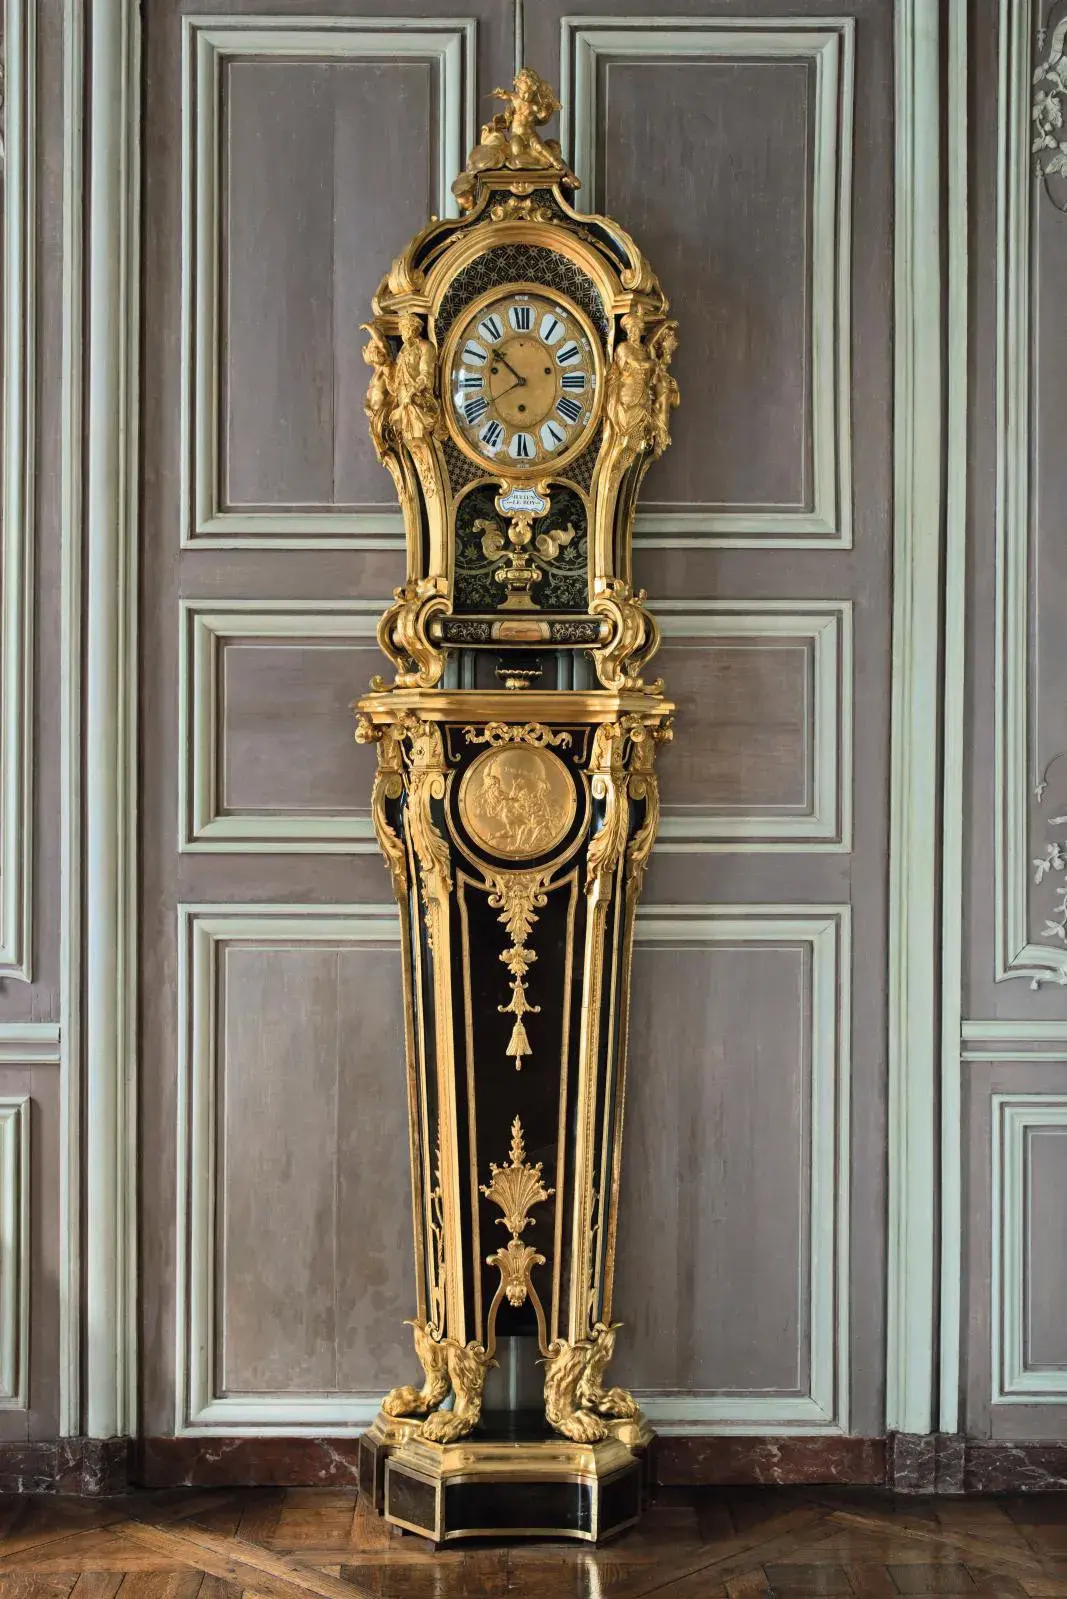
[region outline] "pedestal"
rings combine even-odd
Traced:
[[[368,696],[361,704],[361,736],[377,743],[379,764],[371,808],[400,909],[407,1008],[407,1066],[417,1287],[413,1334],[424,1382],[391,1391],[361,1450],[361,1480],[392,1523],[439,1541],[474,1535],[558,1536],[597,1541],[632,1524],[641,1510],[642,1462],[652,1436],[631,1394],[604,1382],[619,1324],[612,1320],[632,940],[637,901],[658,818],[654,756],[672,708],[654,694],[411,691]],[[483,1414],[485,1391],[503,1336],[523,1369],[527,1401],[533,1372],[540,1402]]]

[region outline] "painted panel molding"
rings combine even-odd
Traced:
[[[36,456],[35,253],[36,223],[36,0],[4,0],[3,65],[3,371],[2,429],[3,433],[0,545],[0,976],[30,981],[32,828],[33,616],[34,481]]]
[[[942,544],[945,476],[942,351],[943,336],[941,100],[941,9],[920,0],[896,0],[894,11],[894,526],[890,812],[888,1022],[888,1182],[886,1364],[886,1431],[930,1433],[936,1426],[938,1291],[937,1105],[940,1064],[938,847],[942,772],[938,718],[942,662]]]
[[[680,643],[705,651],[737,641],[738,647],[773,649],[791,644],[806,656],[804,693],[807,703],[805,805],[754,809],[675,804],[670,800],[670,769],[666,758],[660,775],[664,792],[657,849],[666,852],[731,852],[847,853],[852,848],[852,735],[853,719],[852,606],[850,601],[667,601],[649,602],[661,625],[665,646]],[[715,705],[707,706],[709,724],[714,727]]]
[[[1041,917],[1032,905],[1031,884],[1043,885],[1046,896],[1064,868],[1066,842],[1049,845],[1045,859],[1032,859],[1042,846],[1031,837],[1032,804],[1043,801],[1058,750],[1043,748],[1033,679],[1035,516],[1032,471],[1037,343],[1036,275],[1034,266],[1033,46],[1038,19],[1034,0],[1000,0],[998,23],[999,58],[996,272],[996,494],[995,765],[994,769],[995,823],[994,884],[995,981],[1026,977],[1035,989],[1043,982],[1067,983],[1067,890],[1050,896],[1042,930],[1034,931]]]
[[[182,601],[179,666],[180,722],[178,749],[180,849],[185,852],[222,852],[239,854],[375,852],[376,848],[369,810],[369,784],[353,784],[353,810],[342,813],[223,809],[222,798],[226,735],[226,701],[223,659],[227,645],[361,646],[376,650],[376,625],[383,603],[369,600],[325,601]],[[339,748],[353,736],[354,721],[338,729]],[[364,681],[356,667],[350,689],[353,699]]]
[[[183,18],[183,175],[182,276],[183,370],[188,376],[182,399],[182,544],[210,543],[215,548],[313,549],[318,548],[403,548],[401,515],[384,504],[382,511],[228,509],[220,505],[221,284],[220,255],[223,232],[222,140],[221,136],[223,67],[235,61],[379,62],[420,61],[429,63],[435,75],[437,113],[435,183],[438,215],[456,214],[450,184],[475,136],[475,23],[474,19],[233,16],[225,18]]]
[[[0,1410],[26,1409],[28,1401],[30,1241],[30,1197],[29,1174],[30,1144],[30,1098],[24,1097],[0,1097]]]
[[[1033,1285],[1035,1233],[1060,1228],[1062,1219],[1059,1213],[1041,1216],[1034,1213],[1034,1135],[1062,1138],[1062,1160],[1067,1163],[1067,1095],[1046,1093],[994,1094],[991,1101],[993,1131],[991,1236],[992,1240],[992,1404],[1063,1404],[1067,1398],[1067,1365],[1040,1365],[1028,1358],[1029,1295]]]
[[[85,342],[93,354],[84,374],[70,362],[68,381],[84,382],[84,464],[84,544],[73,558],[84,557],[84,747],[93,753],[83,768],[83,824],[79,841],[86,914],[79,989],[81,1037],[69,1027],[67,1042],[83,1043],[82,1101],[65,1104],[67,1154],[80,1133],[84,1143],[83,1206],[68,1187],[64,1199],[66,1288],[84,1281],[80,1317],[66,1320],[63,1375],[65,1417],[87,1436],[104,1439],[135,1433],[138,1403],[137,1204],[137,886],[139,494],[140,176],[141,7],[133,0],[89,8],[87,20],[89,92],[85,163],[86,283],[67,283],[71,296],[84,293]],[[68,167],[65,227],[73,231],[81,221],[81,182]],[[82,100],[68,81],[68,115],[82,117]],[[78,49],[71,49],[68,68],[78,76]],[[68,278],[80,252],[64,262]]]
[[[305,905],[185,905],[180,909],[179,996],[181,1011],[178,1120],[178,1288],[176,1370],[176,1431],[180,1434],[327,1433],[365,1427],[374,1417],[382,1394],[274,1392],[232,1395],[218,1392],[217,1142],[218,1138],[218,989],[220,952],[230,940],[291,947],[319,943],[382,946],[400,938],[395,906],[383,904],[333,906]],[[648,1393],[641,1397],[648,1414],[661,1432],[847,1432],[849,1379],[849,1188],[850,915],[847,906],[699,906],[649,906],[638,915],[638,943],[693,946],[800,944],[807,952],[810,1013],[811,1106],[810,1243],[804,1301],[807,1305],[810,1382],[807,1393],[737,1395]]]
[[[176,1377],[176,1431],[243,1433],[363,1427],[376,1415],[382,1393],[333,1393],[267,1392],[231,1394],[217,1392],[222,1330],[219,1324],[218,1157],[219,1003],[220,960],[228,944],[238,940],[265,948],[400,943],[396,905],[367,904],[355,906],[184,906],[180,908],[179,983],[180,1024],[178,1118],[178,1269]]]
[[[779,946],[795,942],[807,947],[810,1020],[810,1233],[806,1271],[808,1389],[800,1393],[661,1393],[645,1390],[639,1396],[649,1418],[661,1433],[811,1433],[848,1431],[850,1354],[849,1321],[849,1234],[850,1098],[849,1094],[851,933],[850,910],[845,906],[795,906],[771,904],[729,906],[649,905],[638,911],[636,944],[689,948],[705,946]]]
[[[0,1022],[0,1064],[59,1064],[61,1060],[60,1045],[60,1028],[58,1024],[42,1022]]]
[[[583,17],[564,17],[561,26],[561,137],[594,211],[598,208],[596,142],[603,119],[599,79],[606,63],[707,60],[810,64],[815,76],[811,146],[810,281],[813,505],[744,508],[710,504],[638,511],[638,544],[673,547],[848,548],[852,543],[850,276],[854,70],[854,20],[846,17],[790,18]]]

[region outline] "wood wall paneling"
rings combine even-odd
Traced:
[[[781,601],[758,603],[695,600],[659,602],[655,607],[665,638],[659,665],[679,706],[679,720],[685,731],[662,764],[659,850],[754,852],[850,851],[852,789],[852,608],[849,602],[819,602],[807,608]]]
[[[992,1100],[993,1140],[992,1206],[993,1364],[992,1404],[1015,1401],[1063,1403],[1067,1396],[1060,1306],[1067,1279],[1067,1264],[1056,1223],[1063,1185],[1067,1177],[1067,1097],[1062,1095],[994,1093]]]
[[[412,1358],[402,1320],[410,1310],[412,1263],[405,1090],[394,1066],[403,1050],[397,919],[392,905],[352,907],[184,907],[181,981],[185,1017],[180,1086],[178,1430],[264,1430],[294,1424],[329,1427],[367,1424],[382,1394]]]
[[[179,1207],[178,1431],[311,1430],[365,1424],[375,1413],[381,1389],[403,1377],[412,1359],[402,1328],[411,1266],[403,1089],[394,1058],[401,1047],[401,1013],[368,1005],[367,994],[399,995],[397,925],[392,906],[188,907],[183,910],[181,1120]],[[835,1172],[849,1161],[849,1102],[844,1066],[848,1021],[849,921],[845,908],[656,906],[640,913],[634,997],[633,1059],[668,1051],[678,1079],[668,1096],[649,1074],[634,1074],[626,1160],[644,1173],[641,1184],[626,1184],[622,1296],[629,1323],[623,1359],[656,1424],[669,1431],[726,1424],[748,1430],[848,1430],[848,1206]],[[681,1164],[691,1171],[673,1257],[663,1249],[664,1205],[683,1203],[675,1177]],[[714,1042],[678,995],[699,988],[720,1020]],[[752,1033],[751,1006],[732,1007],[737,988],[762,993],[766,1027]],[[788,1204],[759,1180],[770,1160],[791,1173]],[[751,1273],[753,1224],[761,1237],[759,1275]],[[745,1232],[729,1225],[730,1206],[748,1216]],[[686,1310],[664,1319],[664,1302]]]
[[[156,378],[146,402],[144,716],[144,1056],[152,1081],[141,1133],[150,1166],[141,1224],[158,1245],[144,1269],[144,1427],[149,1431],[345,1431],[371,1412],[388,1383],[412,1375],[404,1332],[410,1243],[398,1234],[380,1167],[373,1197],[361,1197],[362,1106],[401,1086],[390,938],[376,916],[365,806],[370,773],[338,722],[346,654],[357,693],[371,652],[364,617],[389,585],[384,563],[400,531],[387,477],[364,472],[356,326],[392,244],[366,232],[380,177],[361,172],[344,218],[337,183],[382,96],[407,105],[379,170],[401,172],[415,221],[392,209],[401,237],[441,205],[433,168],[443,144],[444,32],[456,35],[463,97],[506,79],[498,65],[473,85],[474,41],[464,24],[405,15],[391,54],[368,58],[374,19],[293,15],[263,20],[235,2],[229,17],[185,18],[169,3],[148,18],[146,344]],[[887,527],[889,280],[885,222],[891,116],[856,132],[866,162],[852,239],[853,18],[648,18],[576,18],[583,40],[619,33],[575,106],[606,129],[579,200],[613,208],[646,248],[674,299],[690,354],[675,453],[656,468],[648,503],[669,686],[684,697],[677,744],[663,758],[663,868],[685,850],[684,907],[655,904],[669,878],[654,871],[640,931],[634,1023],[644,1041],[631,1104],[659,1103],[672,1072],[680,1075],[700,1198],[660,1293],[664,1262],[642,1243],[676,1191],[679,1153],[665,1132],[642,1174],[642,1111],[631,1117],[625,1168],[660,1208],[629,1219],[637,1275],[621,1293],[620,1372],[645,1385],[656,1426],[680,1432],[879,1430],[883,923],[888,636]],[[749,1166],[715,1170],[727,1130],[784,1175],[749,1204]],[[650,1304],[680,1304],[685,1334],[658,1375],[649,1356]],[[871,102],[886,111],[887,31],[864,7]],[[750,1273],[721,1218],[758,1214],[766,1264]],[[851,396],[853,264],[863,290],[864,392]],[[365,1238],[352,1242],[336,1175],[351,1170]],[[705,1241],[731,1284],[710,1299],[700,1261]],[[337,1053],[337,1015],[361,1036],[359,1058]],[[528,29],[562,32],[559,13],[549,5],[527,15]],[[176,1132],[179,1271],[170,1269]],[[855,963],[862,1020],[853,1057],[850,1002]],[[265,1221],[261,1194],[282,1190],[292,1202]],[[347,1021],[345,981],[361,990],[365,1013]],[[405,1186],[404,1139],[382,1134]],[[260,1265],[272,1228],[293,1247]],[[339,588],[326,548],[352,555]],[[184,35],[184,105],[177,106],[176,51]],[[853,1084],[860,1107],[855,1150],[849,1121]],[[849,1257],[853,1214],[863,1223],[855,1260]],[[865,454],[850,455],[854,409]],[[183,1101],[170,1097],[176,1048]],[[175,901],[186,901],[175,960]],[[274,48],[295,31],[308,51]],[[172,251],[183,208],[181,273]],[[853,514],[866,539],[852,560]],[[782,543],[798,554],[759,564]],[[767,1330],[745,1343],[753,1314]]]
[[[965,1384],[963,1422],[968,1434],[1003,1439],[1062,1439],[1066,1392],[1061,1308],[1067,1287],[1067,1270],[1058,1218],[1067,1167],[1067,1026],[1059,1025],[1057,1039],[1046,1025],[1045,1036],[1011,1038],[986,1024],[980,1037],[974,1027],[965,1048],[964,1129],[968,1206],[964,1246],[967,1319],[963,1336]]]
[[[178,750],[183,850],[235,853],[376,851],[369,815],[369,796],[374,766],[373,751],[354,743],[351,697],[381,664],[374,631],[383,606],[376,601],[331,602],[182,601],[181,695],[183,718]]]
[[[849,1205],[836,1173],[849,1165],[849,1091],[846,1072],[849,1031],[850,919],[845,907],[648,905],[639,914],[636,947],[623,1193],[618,1304],[626,1309],[627,1331],[619,1346],[619,1368],[640,1392],[649,1417],[663,1430],[847,1431],[849,1407]],[[670,1064],[668,1078],[647,1068],[652,1059]]]
[[[359,322],[369,311],[369,291],[406,241],[433,214],[455,214],[449,186],[474,135],[474,21],[231,16],[224,21],[184,18],[183,348],[186,366],[183,423],[183,540],[295,547],[402,548],[402,524],[389,481],[374,459],[361,410],[365,379]]]
[[[852,19],[666,18],[657,21],[612,17],[561,20],[562,137],[595,208],[624,218],[665,282],[682,318],[682,340],[676,364],[681,390],[702,396],[672,423],[674,442],[642,500],[637,528],[658,542],[828,548],[851,545],[850,339],[853,29]]]
[[[54,1024],[0,1024],[0,1444],[57,1436],[59,1429],[59,1388],[57,1376],[62,1313],[57,1279],[60,1241],[59,1196],[55,1179],[58,1164],[61,1075],[58,1030]]]
[[[25,1409],[29,1402],[28,1384],[30,1337],[30,1097],[24,1096],[0,1096],[0,1409]]]
[[[33,823],[33,567],[36,476],[36,345],[37,7],[25,0],[4,0],[4,134],[2,236],[2,462],[0,466],[0,790],[0,975],[29,982],[31,975]]]
[[[269,17],[253,0],[230,0],[206,13],[176,0],[156,0],[145,12],[143,357],[153,380],[145,385],[141,432],[144,540],[141,951],[145,976],[138,1035],[146,1085],[137,1145],[145,1153],[140,1225],[154,1246],[144,1263],[139,1326],[142,1367],[140,1429],[160,1435],[190,1411],[175,1386],[194,1392],[193,1414],[218,1397],[255,1408],[264,1392],[268,1423],[271,1373],[308,1355],[290,1320],[270,1348],[254,1343],[275,1278],[257,1284],[250,1265],[255,1208],[236,1133],[229,1144],[236,1163],[221,1179],[218,1265],[218,1331],[208,1372],[177,1355],[190,1311],[176,1301],[175,1189],[186,1150],[174,1096],[185,1021],[177,1016],[179,904],[252,901],[250,917],[282,903],[368,917],[384,886],[367,819],[373,753],[355,745],[349,705],[381,665],[372,630],[384,596],[402,579],[402,525],[389,476],[372,459],[362,407],[366,378],[360,325],[391,258],[432,213],[452,212],[450,184],[475,137],[478,94],[510,76],[512,8],[502,0],[477,0],[458,11],[444,0],[295,0]],[[400,1351],[410,1294],[378,1290],[383,1271],[353,1235],[352,1206],[378,1211],[362,1189],[341,1182],[336,1388],[377,1401],[388,1380],[373,1367],[374,1350]],[[368,1041],[369,1057],[343,1063],[335,1137],[354,1165],[367,1132],[366,1102],[400,1090],[402,1048],[372,1041],[395,1026],[400,980],[377,968],[345,976],[367,1013],[343,1025]],[[248,1084],[255,1018],[237,1010],[220,1048],[220,1083],[265,1115]],[[303,1040],[315,1060],[268,1057],[272,1107],[321,1066],[319,1034]],[[309,1193],[320,1179],[318,1152],[305,1140],[291,1166]],[[411,1272],[410,1243],[387,1239],[397,1272]],[[228,1248],[240,1287],[226,1297]],[[255,984],[243,969],[236,993],[250,995]],[[402,1140],[396,1170],[407,1184]]]

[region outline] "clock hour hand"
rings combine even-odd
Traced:
[[[499,350],[494,349],[492,352],[494,359],[499,361],[513,376],[517,382],[510,387],[519,386],[525,386],[527,380],[518,373],[502,354]]]

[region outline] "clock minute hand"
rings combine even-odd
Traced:
[[[516,380],[516,385],[525,386],[527,380],[518,373],[502,354],[499,350],[494,349],[492,353],[494,359],[498,360],[513,376]]]

